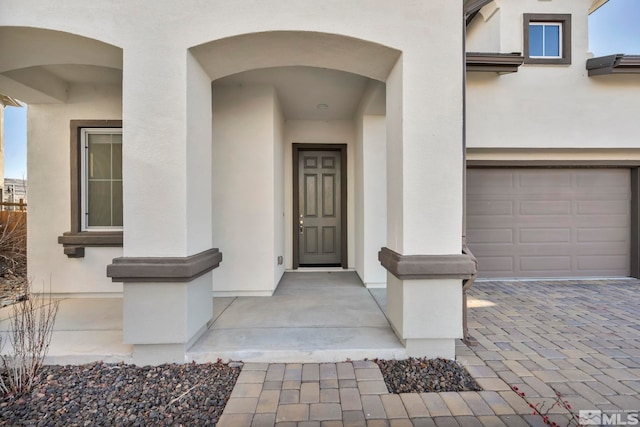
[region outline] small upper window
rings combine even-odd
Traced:
[[[571,16],[567,14],[524,14],[524,51],[525,63],[536,64],[571,64]]]
[[[82,230],[105,230],[122,229],[123,224],[122,179],[122,130],[114,128],[84,128],[81,133],[82,143],[82,157],[81,161],[82,173],[82,182],[81,186],[82,196],[81,211]]]
[[[561,58],[561,50],[562,52],[561,40],[562,26],[557,23],[545,23],[531,22],[529,26],[529,58]]]

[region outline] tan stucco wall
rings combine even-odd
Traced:
[[[476,17],[466,28],[466,48],[467,52],[501,52],[501,41],[500,37],[501,31],[501,12],[495,1],[482,8]]]
[[[276,278],[277,256],[275,231],[276,212],[283,209],[276,206],[276,193],[281,194],[282,189],[276,189],[275,156],[282,142],[276,139],[280,116],[274,87],[263,85],[240,87],[215,87],[213,91],[213,218],[213,240],[223,253],[223,264],[213,272],[213,294],[223,295],[227,293],[238,294],[269,295],[274,291],[277,284]]]
[[[284,156],[285,149],[284,132],[285,121],[280,102],[276,94],[273,99],[274,105],[274,183],[273,187],[274,207],[274,255],[276,258],[276,263],[274,271],[274,283],[276,287],[285,271],[286,264],[284,260],[284,255],[286,251],[285,236],[285,230],[287,226],[285,222],[285,217],[286,207],[284,202],[285,192],[284,186],[285,178],[285,165],[286,160]],[[282,256],[282,264],[278,264],[278,257]]]
[[[468,73],[467,110],[467,144],[469,148],[537,148],[560,149],[566,148],[585,149],[635,148],[638,140],[634,135],[637,121],[637,112],[640,107],[640,78],[636,75],[628,75],[588,77],[585,61],[593,55],[588,52],[588,10],[592,0],[558,0],[552,1],[525,0],[516,2],[495,0],[498,10],[486,23],[481,15],[477,16],[468,33],[468,45],[473,48],[488,47],[484,42],[488,37],[494,39],[495,29],[499,24],[500,52],[523,52],[523,13],[570,13],[572,17],[572,65],[522,65],[516,73],[501,76],[495,73]],[[583,155],[574,151],[570,156],[576,158]]]
[[[462,209],[461,175],[462,103],[462,43],[461,24],[461,4],[447,0],[419,1],[357,0],[335,3],[330,7],[314,0],[291,2],[283,0],[230,2],[218,0],[205,4],[191,0],[178,3],[162,0],[155,2],[153,8],[137,3],[119,1],[103,3],[99,10],[83,1],[74,0],[50,6],[38,2],[1,0],[0,28],[23,27],[15,44],[21,52],[16,63],[0,54],[0,71],[29,66],[63,63],[104,66],[123,70],[122,104],[125,148],[124,175],[125,256],[187,256],[204,249],[209,244],[221,248],[224,258],[221,270],[230,269],[233,247],[218,239],[215,223],[217,204],[197,197],[198,193],[208,194],[207,183],[216,183],[216,167],[209,168],[206,146],[210,123],[205,104],[209,91],[204,74],[210,79],[277,61],[279,65],[315,65],[355,72],[386,81],[392,68],[393,112],[388,115],[387,140],[396,154],[389,178],[390,209],[387,245],[405,254],[459,253]],[[326,142],[349,143],[349,171],[353,173],[354,124],[350,119],[340,123],[286,123],[284,127],[284,171],[287,178],[291,142]],[[41,168],[41,187],[50,182],[43,175],[68,174],[68,163],[49,171],[47,160],[37,152],[47,150],[48,138],[42,133],[31,133],[30,164]],[[51,88],[32,87],[43,96],[31,95],[42,102],[66,102],[66,82],[51,79]],[[352,268],[355,262],[354,211],[353,206],[354,180],[352,175],[349,181],[349,263]],[[285,197],[285,263],[291,263],[290,195]],[[60,259],[60,266],[79,264],[103,278],[107,258],[98,266],[90,264],[91,255],[81,260]],[[269,277],[278,277],[273,270],[278,244],[272,234],[268,239]],[[276,31],[298,31],[276,47],[264,42]],[[82,111],[92,118],[106,118],[101,104],[86,104]],[[33,104],[39,112],[72,111],[75,100],[70,93],[71,104],[61,107]],[[54,238],[64,230],[39,217],[39,226]],[[49,39],[47,53],[25,48],[42,38]],[[52,185],[61,196],[68,185],[65,175]],[[68,203],[61,203],[57,221],[68,221]],[[271,203],[266,219],[274,225],[277,208]],[[234,55],[215,56],[231,45],[235,46]],[[234,36],[249,36],[245,44],[234,45]],[[274,136],[274,118],[271,114],[269,132]],[[194,48],[212,42],[212,50]],[[238,289],[249,289],[255,285],[243,282]],[[56,243],[48,243],[50,249],[62,250]],[[251,55],[251,45],[263,49]],[[43,35],[38,28],[57,31]],[[269,183],[282,178],[269,175]],[[291,187],[285,179],[285,194]],[[46,257],[44,247],[37,257]],[[212,234],[205,222],[212,222]],[[430,100],[448,100],[434,104]]]
[[[57,243],[57,237],[70,230],[70,120],[112,119],[117,120],[122,118],[120,86],[73,85],[70,89],[67,103],[54,105],[30,105],[27,114],[28,144],[27,148],[29,179],[28,250],[28,276],[32,279],[35,289],[41,289],[44,283],[47,291],[50,283],[53,293],[71,293],[78,294],[99,292],[103,293],[122,292],[121,283],[112,283],[105,273],[106,266],[114,258],[122,255],[122,248],[86,248],[85,258],[71,259],[64,255],[62,245]]]
[[[354,147],[355,161],[355,235],[356,251],[355,269],[366,287],[382,287],[386,285],[386,271],[378,261],[378,252],[386,243],[387,210],[386,175],[386,149],[387,143],[385,109],[385,86],[371,81],[363,95],[354,119],[356,137]]]

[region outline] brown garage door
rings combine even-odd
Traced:
[[[630,255],[630,171],[625,169],[469,169],[467,177],[467,227],[468,245],[479,260],[480,277],[612,277],[629,275]]]

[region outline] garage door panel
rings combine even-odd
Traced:
[[[530,171],[523,171],[516,173],[519,178],[519,184],[521,187],[536,188],[540,188],[547,192],[550,187],[557,191],[563,187],[569,190],[572,186],[572,177],[560,171],[548,171],[544,174],[540,174],[537,170],[532,170]]]
[[[467,202],[467,242],[479,261],[480,277],[558,277],[581,276],[625,276],[629,275],[630,245],[630,173],[628,169],[469,169],[468,174],[469,184]]]
[[[480,182],[473,179],[468,179],[467,189],[469,194],[474,194],[476,188],[483,194],[500,194],[509,189],[515,187],[515,174],[512,170],[502,169],[487,169],[482,171],[482,181]],[[472,178],[477,171],[468,170],[468,177]]]
[[[539,201],[523,201],[519,203],[519,211],[520,215],[571,215],[571,203],[566,201],[541,200]]]
[[[578,269],[584,271],[614,271],[627,272],[629,259],[623,255],[618,256],[578,256],[577,259]]]
[[[577,201],[577,215],[627,215],[629,211],[629,205],[627,201],[613,200],[592,200],[588,201]]]
[[[485,201],[468,201],[468,208],[473,210],[474,215],[480,216],[484,215],[488,216],[503,215],[508,216],[512,216],[514,212],[514,202],[510,201],[491,201],[493,202]]]
[[[565,256],[520,256],[520,270],[523,272],[527,272],[534,273],[550,271],[559,273],[562,272],[566,274],[571,271],[571,257],[567,255]]]
[[[582,173],[580,172],[576,173],[577,184],[578,188],[581,188],[589,190],[595,187],[602,188],[606,188],[617,193],[624,193],[625,189],[628,185],[627,181],[628,177],[623,174],[608,173],[595,174],[590,171]]]
[[[604,217],[592,216],[590,217],[584,217],[581,221],[576,220],[574,224],[574,228],[576,229],[576,235],[578,235],[578,230],[591,228],[604,230],[613,230],[619,228],[621,223],[630,223],[630,218],[618,218]],[[629,227],[623,228],[624,230],[625,239],[629,240]],[[597,227],[594,227],[594,224],[597,224]]]
[[[576,256],[584,255],[603,256],[613,255],[616,256],[623,255],[628,257],[629,248],[627,242],[609,242],[603,243],[597,242],[599,243],[582,243],[575,245],[574,252]]]
[[[467,241],[480,244],[514,244],[514,234],[512,229],[476,229],[473,234]]]
[[[577,243],[614,242],[620,242],[624,243],[628,242],[628,229],[622,228],[601,227],[597,228],[577,228]]]
[[[524,244],[529,243],[569,243],[571,240],[571,228],[521,228],[519,235],[519,242]]]
[[[483,269],[487,272],[508,273],[514,270],[514,258],[510,256],[484,256],[480,257],[477,257],[479,265],[483,265]]]

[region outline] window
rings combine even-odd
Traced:
[[[544,23],[532,22],[529,26],[529,58],[561,58],[561,52],[562,48],[561,43],[561,36],[562,26],[557,23]]]
[[[524,14],[524,51],[525,63],[532,64],[562,64],[567,65],[571,63],[571,15],[567,14]]]
[[[70,229],[58,237],[58,242],[63,245],[65,254],[70,258],[84,258],[85,247],[122,247],[123,242],[122,195],[122,120],[71,120],[70,125],[70,188],[71,208]]]
[[[82,230],[98,230],[121,229],[123,221],[122,202],[122,129],[110,128],[86,128],[81,130],[82,148],[82,218]]]

